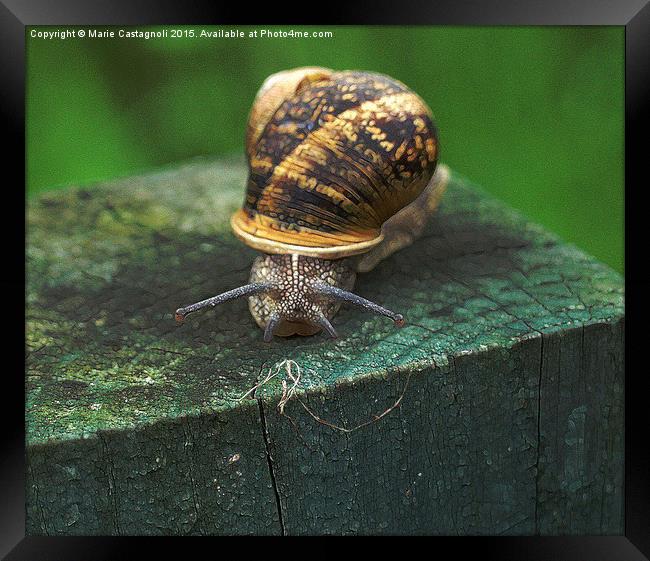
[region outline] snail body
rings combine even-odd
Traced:
[[[310,335],[323,330],[333,337],[337,335],[330,321],[345,300],[391,318],[398,325],[403,325],[404,317],[352,293],[357,272],[367,272],[388,255],[409,244],[420,235],[430,214],[436,209],[447,182],[448,168],[438,165],[438,135],[429,109],[422,99],[398,81],[377,73],[333,70],[317,67],[307,67],[281,72],[268,77],[258,92],[249,116],[245,140],[249,171],[244,205],[230,218],[233,231],[245,244],[262,252],[253,263],[249,284],[176,311],[178,321],[193,311],[246,295],[253,318],[265,332],[264,339],[269,342],[273,336]]]

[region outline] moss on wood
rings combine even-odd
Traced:
[[[255,252],[238,242],[229,231],[228,216],[241,202],[246,171],[241,160],[199,160],[151,174],[94,186],[49,192],[29,202],[28,216],[27,363],[28,531],[33,534],[146,533],[618,533],[622,531],[622,429],[623,283],[619,275],[494,200],[455,173],[440,210],[421,240],[359,278],[357,292],[404,314],[408,322],[401,331],[384,319],[344,307],[334,321],[341,339],[334,341],[321,337],[278,339],[268,346],[242,300],[191,317],[179,328],[172,319],[175,308],[245,283]],[[281,374],[243,400],[241,396],[286,358],[301,368],[300,400],[289,400],[282,417],[275,407],[283,392]],[[400,406],[377,422],[352,433],[342,433],[317,422],[308,412],[339,425],[354,426],[389,408],[402,393],[408,379]]]

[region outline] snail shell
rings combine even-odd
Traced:
[[[399,81],[377,73],[354,71],[338,71],[317,67],[304,67],[274,74],[264,82],[251,109],[246,135],[246,148],[249,164],[249,173],[244,204],[230,219],[234,233],[248,245],[266,253],[282,254],[291,253],[328,259],[347,257],[368,252],[383,241],[382,225],[422,194],[433,176],[438,160],[438,137],[430,109],[421,98]]]

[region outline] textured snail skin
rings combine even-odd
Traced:
[[[401,82],[380,74],[354,71],[336,71],[319,67],[303,67],[274,74],[265,81],[257,95],[250,113],[246,134],[249,171],[244,204],[231,218],[233,233],[247,245],[262,252],[253,263],[249,285],[177,310],[176,317],[182,319],[190,312],[243,295],[248,296],[250,313],[264,332],[264,341],[270,341],[274,336],[311,335],[323,330],[333,337],[337,334],[330,321],[344,301],[391,318],[398,327],[404,324],[404,317],[352,293],[357,272],[369,272],[378,262],[417,239],[445,189],[448,174],[446,166],[437,167],[439,150],[437,131],[426,103]]]
[[[353,288],[356,276],[348,259],[328,260],[303,256],[295,254],[277,255],[258,255],[253,264],[250,279],[251,283],[271,283],[275,289],[249,297],[249,308],[253,317],[260,327],[265,328],[272,314],[279,314],[281,320],[274,332],[275,335],[286,336],[294,334],[313,335],[322,329],[319,323],[322,317],[330,319],[336,314],[341,304],[318,293],[316,287],[319,282],[349,290]]]

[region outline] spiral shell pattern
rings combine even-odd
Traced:
[[[231,222],[235,234],[250,246],[268,253],[297,253],[319,257],[336,258],[363,253],[381,241],[381,225],[421,193],[433,175],[438,159],[438,137],[430,110],[422,99],[400,82],[381,74],[355,71],[336,72],[325,68],[309,67],[281,72],[268,78],[260,89],[250,114],[246,137],[249,172],[245,201],[242,208],[233,215]]]

